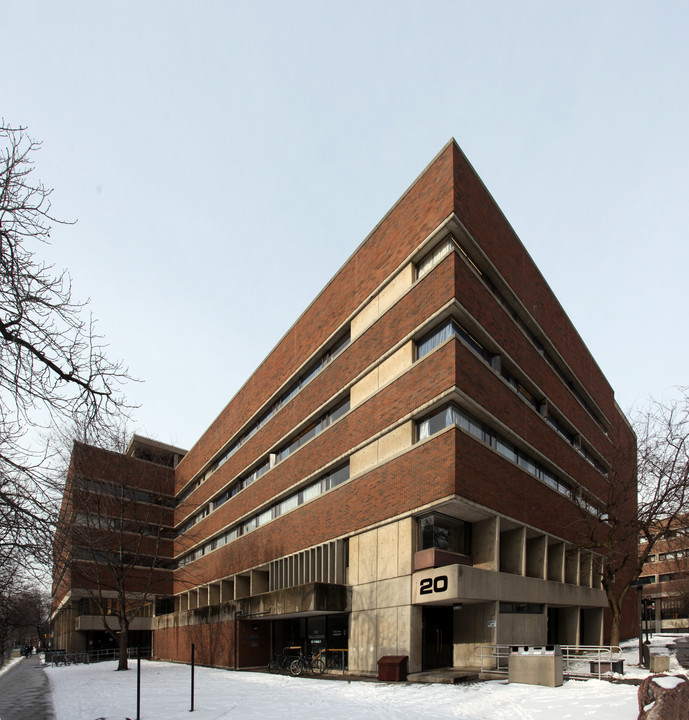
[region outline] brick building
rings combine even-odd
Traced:
[[[156,610],[165,610],[172,591],[174,526],[174,466],[185,451],[134,435],[125,453],[114,452],[78,443],[74,443],[63,499],[54,549],[52,647],[70,652],[114,650],[117,646],[117,634],[104,629],[104,621],[111,631],[120,630],[120,608],[130,617],[128,642],[131,647],[151,647],[153,620]]]
[[[689,516],[684,515],[671,524],[669,536],[655,544],[653,551],[644,565],[639,580],[642,585],[642,594],[644,629],[652,633],[689,631]]]
[[[597,499],[606,495],[616,436],[633,450],[633,436],[605,378],[502,213],[455,142],[451,140],[339,270],[174,470],[174,543],[169,604],[153,618],[155,655],[185,661],[193,641],[204,663],[230,667],[266,664],[272,651],[292,644],[344,651],[350,672],[373,675],[381,655],[409,655],[409,671],[474,664],[474,647],[500,643],[600,644],[604,637],[605,596],[600,586],[601,556],[578,547],[586,515],[596,516]],[[634,631],[634,599],[623,621],[623,637]]]

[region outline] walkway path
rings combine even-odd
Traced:
[[[34,655],[19,662],[0,676],[0,720],[55,720],[48,679],[41,666],[40,658]]]
[[[677,638],[674,642],[676,649],[676,655],[678,663],[685,669],[689,668],[689,639],[681,638]]]

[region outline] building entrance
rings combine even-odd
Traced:
[[[422,664],[423,670],[427,670],[444,667],[451,667],[453,663],[453,607],[439,606],[424,606],[422,620],[423,624],[422,637]]]
[[[349,616],[345,614],[304,617],[273,621],[273,653],[280,652],[286,648],[293,648],[297,654],[299,649],[304,652],[314,652],[322,649],[336,655],[346,668],[348,640]]]
[[[559,608],[549,607],[547,615],[547,644],[552,645],[561,643],[560,636],[560,613]]]

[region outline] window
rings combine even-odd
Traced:
[[[349,479],[349,464],[347,464],[330,473],[327,477],[326,481],[328,490],[329,490],[339,485]]]
[[[649,576],[642,576],[638,578],[638,583],[641,585],[651,584],[655,582],[655,578],[654,574]]]
[[[287,444],[278,450],[276,454],[276,458],[278,462],[283,460],[311,439],[322,432],[333,423],[349,411],[350,405],[349,398],[346,399],[333,408],[324,415],[316,422],[309,426]]]
[[[247,441],[264,425],[288,402],[315,377],[347,347],[351,340],[349,331],[337,340],[306,372],[301,375],[275,403],[271,409],[265,413],[247,429],[245,433],[223,451],[203,473],[200,478],[191,483],[183,492],[177,501],[177,505],[181,504],[186,498],[218,469]]]
[[[446,407],[433,413],[417,422],[417,433],[418,441],[422,441],[445,428],[454,424],[494,449],[509,460],[516,463],[528,473],[541,480],[550,487],[565,496],[571,499],[594,516],[600,515],[600,511],[587,499],[575,493],[572,487],[565,481],[559,478],[545,468],[527,453],[518,448],[488,427],[484,425],[456,405],[451,404]]]
[[[282,514],[298,506],[299,502],[298,494],[293,494],[295,495],[290,496],[276,505],[274,509],[274,517],[277,517]]]
[[[453,238],[447,238],[438,245],[417,263],[417,278],[421,278],[426,274],[442,260],[446,256],[450,253],[453,247]]]
[[[471,553],[471,524],[464,521],[437,513],[433,513],[419,518],[419,549],[435,548],[451,552],[468,555]]]
[[[299,495],[299,505],[313,499],[322,493],[322,485],[321,480],[303,489]]]
[[[544,604],[528,603],[514,603],[500,602],[499,611],[502,614],[542,614],[544,610]]]
[[[453,423],[452,407],[449,406],[441,410],[421,421],[418,426],[418,434],[419,440],[423,440],[438,432]]]
[[[466,330],[458,323],[454,320],[450,319],[439,326],[418,341],[417,346],[417,358],[420,359],[444,342],[449,338],[454,336],[458,338],[482,359],[486,360],[488,355],[483,346]]]
[[[287,512],[331,489],[336,487],[349,479],[349,464],[347,463],[327,473],[311,484],[290,495],[242,523],[235,526],[223,534],[212,539],[199,548],[184,556],[178,562],[178,567],[182,567],[207,553],[232,541],[238,537],[259,527]],[[180,533],[195,523],[196,518],[183,527]]]
[[[518,454],[518,464],[524,469],[532,475],[538,477],[538,466],[536,463],[529,455],[519,451]]]

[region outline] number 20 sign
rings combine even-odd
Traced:
[[[426,595],[443,592],[448,589],[448,577],[445,575],[440,575],[434,578],[425,578],[420,580],[419,591],[419,595]]]

